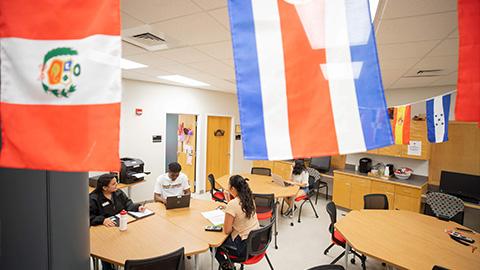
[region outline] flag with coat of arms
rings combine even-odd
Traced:
[[[0,167],[64,171],[116,171],[119,167],[119,157],[118,153],[121,88],[120,54],[121,50],[119,0],[84,0],[80,1],[58,0],[54,1],[44,0],[6,0],[0,2],[0,47],[1,52],[0,65],[1,73],[0,84],[0,122],[1,134]]]

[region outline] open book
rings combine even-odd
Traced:
[[[225,217],[225,213],[221,210],[217,209],[216,210],[204,212],[201,213],[204,217],[210,221],[214,226],[223,225]]]

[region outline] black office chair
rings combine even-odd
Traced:
[[[212,173],[208,175],[208,180],[211,186],[210,192],[211,194],[212,200],[219,202],[221,202],[226,203],[223,191],[216,188],[215,185],[215,179]]]
[[[364,195],[364,209],[372,209],[387,210],[389,209],[389,205],[387,196],[384,194],[366,194],[368,195]]]
[[[445,267],[434,265],[436,266],[433,266],[432,270],[450,270],[447,268],[443,268]]]
[[[323,265],[317,266],[307,269],[308,270],[345,270],[345,268],[343,266],[339,265],[333,265],[329,264],[327,265]]]
[[[271,176],[271,170],[270,168],[258,167],[252,167],[251,170],[251,174],[263,175],[270,176]]]
[[[430,192],[426,194],[426,201],[425,205],[424,214],[436,217],[440,219],[453,221],[463,225],[464,213],[464,204],[461,199],[451,195],[443,193],[437,192]]]
[[[274,194],[257,194],[253,193],[256,209],[257,218],[262,225],[262,221],[266,221],[268,225],[276,220],[276,206]],[[275,248],[278,249],[277,240],[278,230],[277,232],[276,223],[274,223]]]
[[[346,244],[346,239],[336,230],[334,226],[337,220],[337,211],[336,206],[334,202],[329,202],[326,207],[326,210],[330,217],[331,221],[329,228],[331,235],[332,244],[325,249],[324,254],[326,255],[333,246],[337,245],[343,247],[345,250]],[[355,257],[358,257],[361,261],[361,265],[363,270],[367,269],[365,265],[366,260],[366,256],[361,255],[352,249],[350,250],[354,257],[350,260],[353,265],[355,262]],[[331,262],[331,264],[334,264],[344,256],[346,251],[344,251]]]
[[[328,201],[328,183],[321,180],[321,176],[319,171],[313,168],[309,167],[307,167],[307,170],[309,174],[309,176],[313,176],[318,183],[318,187],[316,191],[315,204],[316,205],[317,205],[318,199],[318,197],[320,189],[325,188],[326,192],[325,193],[326,200]]]
[[[269,258],[266,252],[271,241],[272,235],[272,228],[274,221],[268,225],[259,229],[251,231],[246,239],[247,243],[247,248],[246,257],[242,258],[229,255],[230,260],[234,263],[242,264],[240,270],[244,270],[244,265],[250,265],[255,264],[262,260],[264,256],[268,263],[271,270],[273,270],[273,267]],[[218,269],[220,270],[220,265]]]
[[[138,260],[127,260],[125,263],[125,270],[156,270],[160,269],[165,270],[185,270],[184,249],[183,247],[173,252],[162,256],[153,258]]]

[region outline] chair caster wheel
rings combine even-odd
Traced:
[[[324,251],[324,255],[327,255],[328,252],[326,251]]]
[[[353,264],[355,264],[355,259],[353,258],[349,261]]]
[[[275,249],[278,249],[278,246],[275,246]]]
[[[290,226],[294,226],[294,223],[292,222],[291,221]]]
[[[298,223],[301,223],[301,221],[298,221]]]

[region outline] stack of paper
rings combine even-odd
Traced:
[[[129,211],[128,214],[132,216],[137,219],[140,219],[144,217],[149,216],[154,214],[154,212],[148,209],[146,209],[142,212]]]
[[[204,212],[201,213],[204,217],[210,221],[214,226],[223,225],[225,217],[225,213],[221,210],[217,209],[216,210]]]

